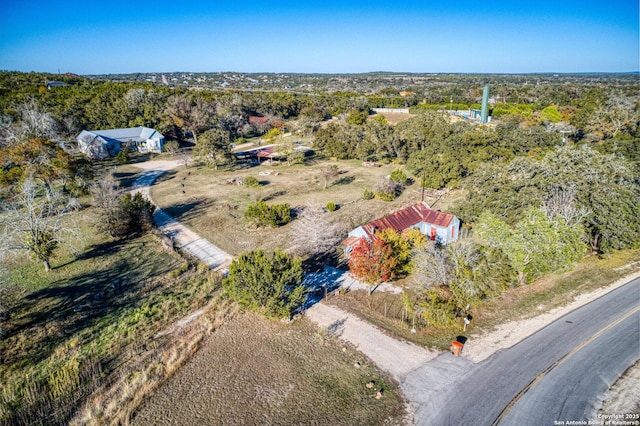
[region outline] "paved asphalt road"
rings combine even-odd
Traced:
[[[499,352],[479,364],[469,366],[443,389],[420,404],[415,414],[419,425],[490,425],[498,421],[510,425],[553,425],[555,420],[585,420],[597,396],[606,390],[620,374],[640,358],[639,313],[636,309],[640,304],[640,279],[637,279],[566,315],[513,347]],[[518,401],[511,407],[510,402],[517,397]]]
[[[627,366],[632,364],[639,358],[640,326],[640,315],[636,311],[623,321],[605,332],[576,352],[572,354],[533,385],[505,416],[501,424],[508,425],[553,425],[555,421],[585,420],[593,416],[593,403],[623,374]],[[629,346],[635,350],[623,350],[623,346]]]

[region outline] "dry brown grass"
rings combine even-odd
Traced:
[[[134,417],[132,423],[138,425],[187,424],[401,424],[405,414],[402,399],[396,384],[379,373],[360,353],[321,332],[304,318],[289,325],[268,320],[250,313],[242,313],[221,327],[203,342],[199,352],[147,401]],[[376,389],[368,389],[365,384],[374,380]],[[383,398],[375,399],[375,393],[383,388]]]
[[[157,203],[170,214],[213,243],[233,255],[256,248],[275,249],[286,249],[291,241],[292,225],[275,228],[250,229],[243,220],[244,210],[249,203],[262,198],[269,203],[289,203],[292,208],[299,208],[310,202],[325,206],[328,201],[339,205],[339,209],[331,214],[335,221],[342,224],[347,231],[363,223],[420,200],[420,192],[417,183],[412,183],[394,202],[361,199],[364,190],[374,188],[382,177],[401,167],[392,165],[370,168],[353,161],[347,162],[313,161],[303,165],[260,166],[232,171],[216,171],[206,168],[182,168],[161,178],[152,189],[152,196]],[[341,172],[327,189],[323,189],[321,168],[330,164],[337,164]],[[226,183],[230,179],[239,176],[254,176],[264,184],[259,188],[252,188]],[[436,203],[436,208],[445,210],[456,198],[461,198],[460,192],[453,192]],[[258,174],[267,170],[273,171],[272,175],[264,176]],[[426,198],[427,203],[433,203],[436,199]]]
[[[97,391],[93,395],[70,423],[72,425],[120,424],[128,424],[132,415],[145,398],[149,397],[158,387],[168,379],[191,357],[196,353],[203,339],[237,314],[238,310],[237,305],[228,301],[222,302],[216,298],[204,309],[205,313],[189,323],[175,329],[172,333],[156,337],[148,342],[130,350],[129,361],[120,367],[119,377],[115,382]]]

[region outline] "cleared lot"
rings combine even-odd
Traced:
[[[363,355],[326,334],[304,319],[291,324],[270,321],[251,314],[241,314],[224,325],[202,344],[201,348],[188,363],[176,372],[175,376],[146,401],[133,420],[134,425],[208,424],[401,424],[405,414],[403,402],[396,384],[390,379],[381,376]],[[376,394],[381,388],[383,392],[381,399],[376,399]],[[374,387],[369,388],[365,385],[374,381]]]

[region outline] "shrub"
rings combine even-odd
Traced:
[[[406,174],[402,171],[402,170],[399,169],[395,170],[391,173],[390,178],[391,181],[404,186],[407,184],[408,178]]]
[[[389,193],[383,191],[379,191],[374,194],[375,199],[379,199],[385,201],[393,201],[396,197],[396,196],[395,192]]]
[[[333,202],[328,202],[326,205],[326,209],[330,212],[332,212],[338,209],[338,205],[337,205]]]
[[[140,192],[136,192],[133,196],[129,193],[123,195],[119,198],[115,209],[115,213],[110,221],[106,221],[100,225],[100,228],[106,230],[111,236],[116,237],[123,236],[149,230],[152,225],[152,217],[155,207],[150,201],[143,197]]]
[[[260,186],[258,179],[252,176],[248,176],[243,179],[243,185],[252,188],[256,188]]]
[[[382,177],[376,189],[375,198],[380,199],[386,201],[392,201],[398,196],[402,189],[402,186],[388,178]]]
[[[115,158],[117,163],[121,165],[129,162],[129,153],[128,149],[122,149],[116,154]]]
[[[179,143],[176,141],[169,141],[165,143],[163,147],[164,151],[168,153],[173,155],[177,154],[177,153],[179,149]]]
[[[270,206],[264,201],[258,201],[248,205],[244,215],[245,220],[250,222],[257,226],[280,226],[290,222],[292,220],[291,211],[289,204],[282,204]]]
[[[370,200],[374,198],[374,194],[371,190],[367,189],[365,189],[363,193],[363,199],[368,200]]]
[[[291,318],[292,314],[305,303],[307,289],[302,283],[303,274],[301,260],[292,258],[286,253],[279,251],[268,253],[260,250],[240,254],[231,264],[229,268],[229,274],[221,284],[225,293],[243,307],[249,309],[261,312],[270,317]]]

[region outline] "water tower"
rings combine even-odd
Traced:
[[[488,119],[488,108],[489,90],[489,86],[485,84],[483,91],[482,101],[481,108],[481,118],[480,122],[483,123],[487,123]]]

